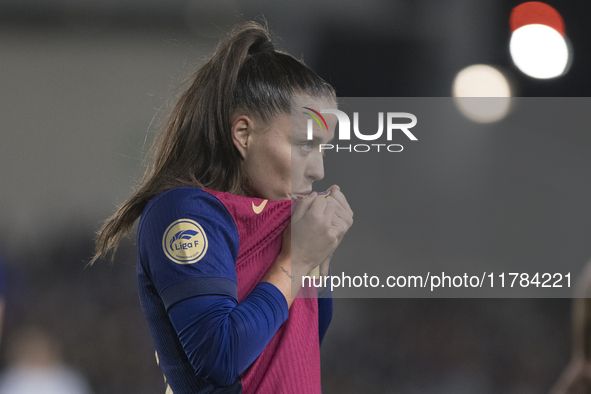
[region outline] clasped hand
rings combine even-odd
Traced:
[[[329,188],[330,194],[326,196],[320,196],[315,192],[296,202],[292,215],[291,223],[284,232],[281,254],[290,254],[292,263],[292,273],[294,269],[304,274],[321,264],[321,272],[326,269],[332,255],[353,223],[353,213],[344,195],[336,184]]]

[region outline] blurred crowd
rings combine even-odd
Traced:
[[[0,378],[0,394],[34,394],[38,393],[51,394],[90,394],[91,391],[85,378],[73,368],[66,366],[62,362],[58,343],[41,329],[31,327],[23,328],[14,334],[8,343],[8,366]]]
[[[163,377],[156,364],[150,333],[139,306],[135,275],[135,251],[132,241],[124,241],[113,264],[106,260],[93,266],[86,266],[93,252],[93,230],[87,232],[71,232],[55,239],[64,239],[48,249],[45,245],[37,250],[31,249],[26,254],[5,263],[5,275],[6,313],[3,339],[0,343],[0,352],[4,372],[11,373],[13,377],[4,381],[14,381],[19,365],[37,363],[58,368],[64,379],[78,382],[80,389],[76,391],[62,391],[62,393],[129,394],[164,393]],[[84,382],[88,382],[90,388],[86,390]],[[13,394],[18,394],[22,391],[9,391]],[[46,389],[37,392],[51,393]]]
[[[333,320],[321,348],[323,393],[355,393],[546,393],[568,362],[570,351],[570,299],[335,299]],[[135,274],[136,258],[133,239],[124,241],[112,265],[105,260],[90,267],[86,265],[93,251],[93,231],[63,234],[50,248],[30,249],[27,254],[4,263],[6,311],[0,351],[1,361],[0,394],[32,393],[30,385],[44,384],[44,393],[99,394],[163,394],[165,389],[162,375],[156,364],[151,337],[139,305]]]

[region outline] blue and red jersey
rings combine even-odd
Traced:
[[[138,228],[138,242],[139,262],[137,266],[140,301],[152,333],[160,366],[164,373],[170,390],[175,394],[218,393],[320,393],[320,344],[332,317],[332,298],[316,298],[316,287],[303,287],[289,309],[283,294],[273,284],[260,281],[280,252],[283,232],[291,217],[291,200],[271,201],[234,195],[198,187],[179,187],[162,193],[151,200],[144,209]]]

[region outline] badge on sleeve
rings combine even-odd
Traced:
[[[172,223],[166,230],[163,236],[162,245],[164,251],[167,257],[177,264],[191,264],[196,262],[203,258],[207,251],[208,243],[206,235],[200,224],[190,219],[181,219]]]

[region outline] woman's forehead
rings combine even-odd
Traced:
[[[300,127],[307,124],[307,119],[313,119],[315,123],[321,122],[324,123],[329,123],[332,117],[327,117],[321,114],[321,111],[327,109],[338,109],[334,98],[324,98],[306,97],[304,98],[299,98],[292,100],[292,108],[291,112],[292,118],[291,120],[293,125],[297,125]]]
[[[312,117],[302,114],[301,116],[297,115],[291,119],[290,135],[292,139],[301,140],[317,140],[321,143],[325,143],[333,138],[337,121],[336,117],[332,115],[327,116],[325,119],[313,119]],[[312,135],[310,139],[310,130]]]
[[[318,137],[322,139],[331,139],[336,125],[336,117],[330,116],[318,115],[322,109],[337,109],[335,98],[304,97],[299,97],[292,100],[292,112],[287,114],[281,113],[273,117],[267,124],[264,129],[267,137],[273,140],[276,138],[301,139],[306,139],[308,132],[308,119],[313,119],[313,131],[314,137]]]

